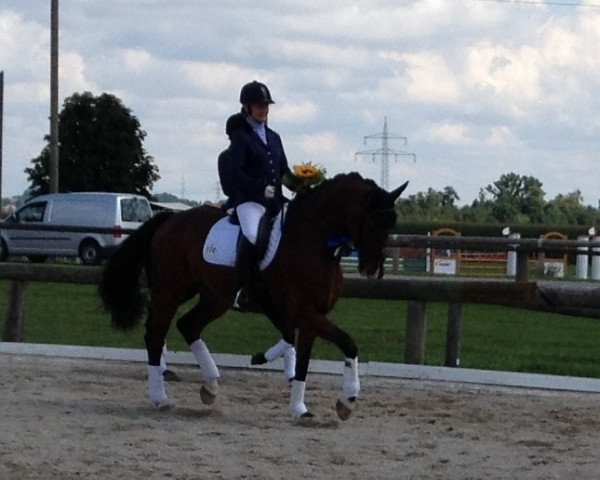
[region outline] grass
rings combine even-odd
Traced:
[[[580,318],[492,306],[465,305],[463,312],[463,337],[461,357],[461,366],[471,368],[518,371],[593,377],[600,377],[600,350],[597,345],[600,334],[600,322],[594,319]],[[136,348],[143,348],[143,326],[126,333],[111,328],[109,315],[103,311],[94,286],[30,282],[28,286],[26,336],[28,342]],[[338,325],[354,337],[359,347],[361,361],[403,362],[406,302],[350,299],[341,299],[330,316]],[[204,337],[213,352],[250,354],[263,350],[277,340],[279,335],[265,318],[259,315],[230,313],[207,327]],[[444,365],[447,304],[429,303],[427,313],[428,321],[426,363],[430,365]],[[341,355],[337,347],[317,339],[312,358],[340,359]],[[167,340],[170,350],[188,350],[173,323]],[[6,282],[0,282],[0,308],[4,311]]]

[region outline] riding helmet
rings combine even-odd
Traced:
[[[254,81],[244,85],[241,90],[240,95],[240,102],[242,105],[259,104],[271,104],[276,103],[272,100],[270,92],[266,85],[260,82]]]

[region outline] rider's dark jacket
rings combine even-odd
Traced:
[[[248,123],[234,131],[231,137],[231,143],[229,148],[230,164],[230,177],[233,183],[234,189],[232,197],[232,206],[236,207],[242,203],[250,201],[258,203],[268,208],[278,208],[283,201],[282,186],[282,177],[289,169],[281,138],[277,133],[266,126],[265,130],[267,143],[265,144]],[[273,185],[276,190],[275,199],[270,201],[265,199],[264,194],[266,185]]]

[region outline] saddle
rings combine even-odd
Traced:
[[[232,223],[229,217],[224,217],[213,225],[208,234],[204,243],[203,250],[203,257],[205,261],[212,264],[231,267],[235,267],[238,239],[241,234],[241,230],[239,224]],[[275,257],[280,242],[282,229],[287,206],[284,206],[282,210],[269,222],[269,217],[263,217],[260,222],[257,243],[257,258],[261,258],[257,265],[261,271],[267,268]]]

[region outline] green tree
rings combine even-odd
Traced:
[[[455,189],[451,186],[447,186],[440,192],[442,197],[441,200],[443,206],[454,206],[455,202],[460,200],[459,196]]]
[[[142,130],[139,121],[121,101],[113,95],[105,93],[97,97],[88,92],[76,93],[66,99],[59,115],[59,188],[60,192],[79,191],[105,191],[135,193],[148,196],[154,182],[159,179],[158,168],[142,146],[147,133]],[[39,156],[31,160],[32,166],[25,169],[33,191],[37,194],[47,193],[49,189],[49,161],[50,157],[49,136],[44,137],[48,143]]]
[[[503,174],[496,182],[485,187],[485,192],[492,194],[492,215],[498,222],[539,223],[544,221],[545,193],[542,188],[542,183],[534,177],[530,176],[522,176],[512,172],[507,174]]]
[[[461,212],[461,216],[464,221],[478,223],[495,223],[496,221],[492,213],[493,207],[493,202],[486,198],[485,192],[481,187],[477,199],[473,200],[471,205],[462,207],[460,211]]]
[[[546,205],[546,218],[548,222],[558,224],[581,225],[594,225],[598,222],[599,216],[597,210],[590,206],[585,206],[583,202],[583,197],[579,189],[570,193],[558,195]]]
[[[454,188],[447,186],[440,192],[430,187],[426,192],[418,192],[403,200],[401,199],[398,204],[398,214],[405,220],[458,220],[458,209],[453,203],[460,199]]]

